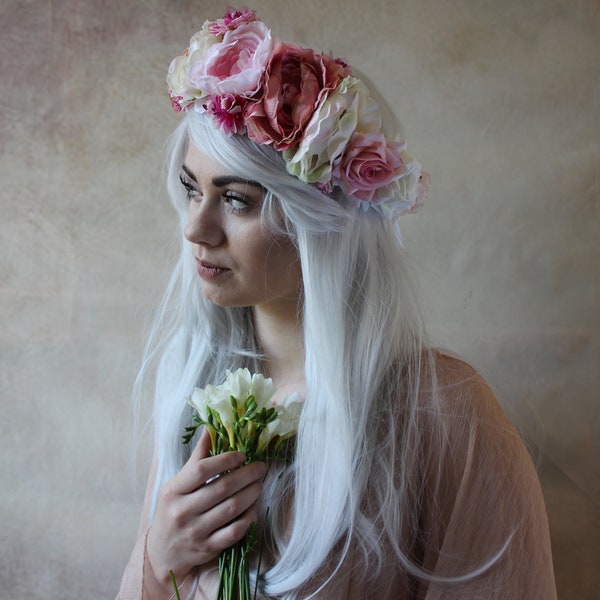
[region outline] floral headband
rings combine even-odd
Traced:
[[[173,109],[179,112],[193,108],[210,116],[216,126],[227,135],[246,135],[259,145],[269,145],[283,154],[287,171],[303,182],[315,185],[324,193],[331,194],[338,187],[362,209],[374,208],[386,219],[415,212],[425,200],[430,180],[419,164],[406,153],[406,142],[388,140],[383,133],[380,108],[370,96],[367,86],[353,75],[350,66],[340,59],[274,39],[265,24],[250,9],[228,10],[222,19],[207,22],[191,39],[189,48],[171,62],[167,79]]]

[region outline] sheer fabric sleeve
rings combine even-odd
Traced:
[[[146,543],[149,527],[148,522],[152,495],[156,473],[156,460],[153,460],[146,491],[139,525],[137,539],[128,563],[124,571],[116,600],[176,600],[176,595],[173,589],[166,590],[155,577],[146,555]],[[195,595],[196,580],[194,576],[188,576],[177,588],[182,599],[191,598]]]
[[[439,360],[438,377],[441,393],[441,410],[427,412],[426,420],[431,442],[425,453],[426,482],[422,513],[422,541],[423,565],[434,576],[434,581],[419,583],[417,598],[431,600],[467,598],[474,599],[506,599],[551,600],[556,598],[547,516],[538,478],[530,455],[489,388],[476,372],[458,360],[445,357]],[[455,578],[452,584],[442,578]],[[434,445],[433,440],[442,440]]]

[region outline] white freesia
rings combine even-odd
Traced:
[[[296,393],[287,397],[278,405],[273,404],[272,399],[275,389],[272,380],[260,374],[251,374],[249,370],[241,368],[234,371],[226,370],[226,381],[218,386],[208,385],[203,389],[195,388],[187,401],[197,412],[196,422],[199,424],[185,429],[188,433],[184,437],[189,441],[198,425],[204,425],[208,430],[211,437],[213,453],[231,450],[246,452],[248,460],[257,460],[285,458],[289,452],[278,452],[281,442],[295,434],[297,429],[302,405],[300,394]]]
[[[247,462],[270,460],[289,460],[294,444],[281,444],[296,433],[302,405],[299,394],[290,395],[279,405],[273,404],[272,398],[275,391],[272,380],[260,374],[251,374],[249,370],[241,368],[234,371],[226,371],[225,382],[218,386],[208,385],[203,389],[195,388],[188,399],[189,404],[196,409],[195,424],[185,428],[184,443],[190,442],[199,426],[204,426],[210,436],[212,455],[233,450],[243,452]],[[248,557],[257,540],[257,527],[254,522],[250,527],[245,537],[230,548],[223,551],[219,557],[219,589],[217,595],[218,600],[232,599],[251,600]]]
[[[198,413],[200,418],[204,421],[208,421],[209,414],[208,411],[208,404],[209,400],[205,389],[194,388],[188,402]]]
[[[264,407],[269,402],[275,391],[275,389],[271,378],[266,378],[260,374],[251,374],[249,370],[245,369],[238,369],[234,372],[226,370],[226,382],[219,387],[227,390],[230,396],[234,396],[239,404],[244,403],[249,396],[253,396],[256,403],[259,408]]]
[[[281,404],[277,406],[277,418],[270,422],[260,435],[259,444],[258,443],[259,450],[266,448],[274,439],[278,437],[280,442],[288,438],[296,433],[298,426],[300,415],[303,405],[300,394],[297,392],[283,399]]]

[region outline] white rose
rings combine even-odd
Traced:
[[[198,62],[204,57],[209,48],[220,41],[219,37],[212,35],[209,31],[209,21],[205,21],[201,30],[194,34],[191,39],[188,51],[189,59],[191,64]]]
[[[172,97],[179,97],[178,104],[182,109],[199,99],[204,98],[207,94],[192,84],[189,78],[189,73],[191,66],[201,61],[210,47],[219,42],[219,38],[209,33],[208,28],[208,21],[205,21],[202,29],[191,38],[189,47],[185,54],[176,57],[170,64],[167,76],[167,83]]]

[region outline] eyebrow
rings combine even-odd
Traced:
[[[258,182],[239,177],[226,175],[228,176],[221,176],[213,178],[212,183],[215,187],[223,187],[232,184],[241,184],[250,185],[263,191],[267,190]],[[187,165],[183,164],[181,168],[184,173],[197,184],[197,180],[191,169]]]

